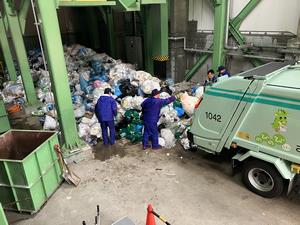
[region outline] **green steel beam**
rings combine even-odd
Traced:
[[[193,77],[196,73],[203,65],[207,60],[211,54],[212,53],[202,53],[198,60],[197,61],[193,66],[186,74],[185,80],[188,81]],[[213,44],[211,44],[211,47],[210,45],[209,50],[212,50],[213,48]]]
[[[84,0],[57,0],[59,1],[58,4],[59,7],[78,7],[95,6],[112,6],[116,5],[116,1],[98,0],[92,0],[88,1]]]
[[[6,0],[3,0],[6,14],[8,21],[8,23],[12,38],[20,70],[27,101],[28,105],[33,105],[37,103],[37,98],[32,78],[25,47],[21,29],[17,13],[13,5],[11,7]]]
[[[242,22],[250,13],[260,2],[262,0],[250,0],[247,5],[243,8],[237,16],[231,20],[232,25],[238,29],[240,26]]]
[[[136,7],[137,4],[135,3],[137,3],[136,0],[119,0],[119,1],[123,6],[125,8],[131,8]]]
[[[27,17],[29,9],[31,3],[30,0],[23,0],[18,13],[20,26],[23,34],[25,33],[25,32]]]
[[[75,148],[80,147],[82,143],[78,136],[75,118],[73,108],[67,73],[62,42],[59,26],[58,18],[56,10],[56,4],[55,0],[37,0],[38,15],[41,22],[41,27],[43,42],[45,48],[47,53],[46,55],[48,64],[48,67],[50,71],[50,76],[55,99],[56,106],[58,113],[60,127],[62,131],[64,144],[63,147],[65,149],[71,149]]]
[[[187,81],[191,80],[191,79],[196,73],[203,65],[206,62],[210,55],[210,53],[203,53],[194,65],[186,74],[185,80]]]
[[[238,15],[229,22],[229,32],[233,37],[239,45],[243,45],[247,42],[246,41],[244,37],[239,30],[239,28],[242,22],[258,4],[261,0],[250,0],[246,6],[242,9]],[[250,59],[249,59],[252,65],[256,67],[261,65],[264,63],[259,59],[252,58]],[[244,49],[241,51],[245,54],[251,54],[251,51],[248,49]]]
[[[244,45],[246,42],[245,38],[243,36],[239,30],[235,27],[233,25],[230,21],[229,23],[229,31],[230,35],[232,35],[237,43],[240,45]],[[265,64],[259,59],[251,58],[249,60],[253,66],[257,67],[263,64]],[[251,51],[248,49],[242,49],[242,52],[245,54],[251,54]]]
[[[0,44],[3,54],[5,61],[5,63],[8,69],[9,77],[10,75],[10,80],[15,81],[17,80],[17,77],[13,59],[7,36],[6,34],[6,30],[1,12],[0,13]]]
[[[219,65],[224,65],[225,63],[225,53],[224,49],[225,45],[226,31],[227,13],[228,1],[224,0],[219,2],[215,2],[214,15],[214,29],[213,44],[214,42],[213,51],[213,59],[212,68],[217,69]]]
[[[141,0],[141,4],[145,5],[148,4],[163,4],[167,3],[167,0]]]
[[[109,44],[110,54],[114,59],[116,56],[116,43],[114,27],[114,23],[113,12],[111,8],[112,7],[107,7],[106,10],[106,19],[109,36]]]
[[[116,6],[114,7],[116,10],[125,11],[140,11],[140,4],[141,6],[140,1],[142,0],[117,0]]]
[[[3,225],[8,225],[8,223],[4,212],[2,206],[0,202],[0,224]]]
[[[239,30],[239,26],[240,26],[242,22],[250,13],[257,5],[261,0],[250,0],[248,3],[240,12],[235,18],[230,21],[229,22],[229,34],[232,35],[238,44],[241,45],[245,44],[246,41],[244,37]],[[261,60],[252,58],[254,59],[250,59],[250,61],[254,66],[258,66],[263,64],[263,62]],[[215,7],[216,7],[224,2],[221,0],[210,0],[211,4]],[[251,54],[250,50],[248,49],[242,49],[243,53],[247,54]],[[217,52],[216,52],[217,54],[219,53]]]

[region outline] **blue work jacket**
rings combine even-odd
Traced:
[[[141,105],[142,109],[142,118],[144,122],[153,122],[157,123],[159,119],[159,116],[161,108],[165,105],[169,104],[177,99],[173,96],[166,99],[163,99],[151,97],[146,99]]]
[[[115,116],[117,115],[117,106],[116,102],[114,98],[108,95],[104,95],[99,98],[95,107],[95,113],[99,121],[99,122],[106,121],[113,121]]]

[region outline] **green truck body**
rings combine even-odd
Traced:
[[[274,197],[278,195],[283,191],[283,186],[278,190],[272,190],[277,188],[276,180],[271,173],[275,174],[283,180],[292,181],[299,168],[300,160],[300,141],[299,137],[300,129],[300,65],[287,65],[287,63],[273,62],[218,82],[212,86],[207,88],[204,94],[201,102],[195,113],[190,131],[190,140],[200,149],[215,154],[219,153],[224,149],[231,149],[236,151],[236,155],[233,158],[234,161],[239,162],[247,161],[246,170],[244,167],[244,172],[243,179],[246,185],[251,190],[265,197]],[[272,172],[267,171],[269,168],[274,168]],[[258,168],[262,163],[264,168]]]

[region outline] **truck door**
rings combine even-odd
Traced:
[[[205,93],[202,101],[198,109],[196,109],[191,130],[194,139],[194,143],[200,147],[204,150],[211,152],[217,152],[217,147],[227,128],[230,123],[232,118],[243,100],[243,102],[251,102],[251,94],[255,89],[255,85],[251,85],[253,80],[246,79],[236,76],[216,84],[208,89]]]

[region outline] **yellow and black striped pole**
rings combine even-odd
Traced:
[[[152,57],[154,69],[154,75],[161,79],[166,79],[167,75],[167,62],[169,59],[170,58],[166,55],[157,55]]]
[[[154,215],[167,225],[171,225],[166,219],[158,214],[154,211],[152,209],[152,214]]]

